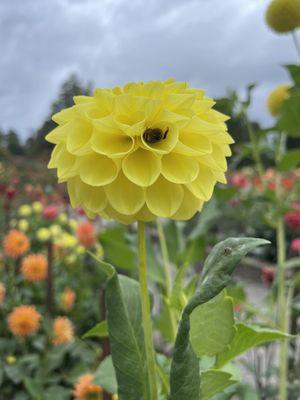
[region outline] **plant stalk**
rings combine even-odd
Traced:
[[[161,248],[165,278],[166,286],[166,295],[168,302],[170,301],[172,293],[171,273],[170,264],[168,250],[165,236],[163,228],[161,221],[157,218],[157,229]],[[168,308],[170,321],[171,323],[171,327],[172,337],[175,342],[176,334],[176,318],[169,306]]]
[[[156,377],[156,368],[155,355],[153,343],[153,337],[151,315],[151,310],[150,303],[147,280],[146,248],[145,231],[145,223],[141,221],[138,221],[138,250],[139,260],[138,265],[139,273],[140,291],[140,295],[142,310],[142,315],[144,334],[145,349],[147,364],[147,370],[151,400],[158,400]]]
[[[54,313],[54,294],[53,273],[53,244],[51,240],[47,243],[47,254],[48,266],[46,284],[46,307],[49,314],[49,315],[53,315]]]

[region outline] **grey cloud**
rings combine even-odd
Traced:
[[[2,51],[0,62],[1,85],[0,90],[0,127],[15,127],[24,138],[34,129],[47,114],[51,102],[55,97],[62,81],[72,72],[77,72],[80,77],[103,87],[123,83],[129,80],[141,80],[165,78],[171,76],[177,79],[190,81],[191,85],[205,88],[208,94],[217,97],[225,94],[227,88],[234,88],[242,92],[248,82],[259,82],[252,111],[253,116],[268,124],[268,118],[264,104],[267,93],[272,87],[289,78],[279,65],[298,61],[290,37],[274,35],[264,24],[264,13],[268,0],[188,0],[147,0],[89,0],[83,1],[75,0],[14,0],[2,0],[0,4],[0,43]]]

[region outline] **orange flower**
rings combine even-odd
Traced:
[[[76,234],[79,241],[83,246],[88,247],[92,247],[95,243],[96,242],[95,231],[94,225],[88,221],[84,221],[80,223],[79,224],[76,230]]]
[[[57,317],[54,319],[53,326],[53,331],[54,335],[53,344],[58,345],[65,343],[67,343],[73,341],[74,337],[74,328],[72,322],[66,317]]]
[[[32,282],[35,281],[40,281],[46,279],[47,275],[48,262],[45,256],[41,254],[32,254],[27,256],[27,257],[23,259],[21,267],[21,271],[25,279]]]
[[[80,377],[75,385],[73,392],[74,398],[76,400],[87,400],[91,399],[96,400],[101,400],[102,398],[101,393],[102,395],[102,390],[101,386],[93,384],[93,380],[94,378],[92,374],[86,373],[88,374],[83,375]]]
[[[39,323],[41,316],[37,311],[35,307],[31,305],[20,305],[22,306],[15,307],[13,311],[8,315],[8,325],[10,330],[15,336],[19,336],[23,337],[28,336],[33,333],[37,331],[39,327]]]
[[[3,303],[5,298],[6,289],[5,286],[1,281],[0,284],[0,307]]]
[[[30,243],[28,237],[23,233],[17,230],[13,229],[5,236],[3,243],[4,251],[6,255],[13,258],[17,258],[21,256],[27,252],[29,248]]]
[[[68,311],[69,311],[73,308],[76,298],[76,293],[70,288],[65,288],[62,294],[62,304],[64,309]]]

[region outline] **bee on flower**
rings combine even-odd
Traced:
[[[35,307],[31,305],[20,305],[22,306],[15,307],[11,313],[8,316],[7,320],[9,329],[15,336],[26,337],[34,333],[38,330],[41,317],[40,313],[38,313]]]

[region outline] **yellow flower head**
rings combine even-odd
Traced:
[[[76,247],[76,251],[77,255],[83,255],[86,251],[87,250],[83,247],[85,246],[80,245]]]
[[[102,390],[101,386],[93,384],[94,376],[91,374],[87,373],[87,374],[80,376],[74,387],[73,393],[74,397],[75,400],[87,400],[91,399],[96,400],[101,400],[102,398]]]
[[[32,211],[32,209],[30,205],[23,204],[25,205],[20,206],[18,210],[18,214],[22,217],[27,217],[31,215]]]
[[[66,317],[56,317],[54,320],[53,325],[53,329],[54,337],[53,342],[56,346],[61,344],[70,342],[74,340],[74,328],[72,322]]]
[[[6,255],[13,258],[17,258],[23,255],[28,251],[30,244],[28,237],[23,233],[17,230],[13,229],[6,235],[3,242],[3,246],[5,255]]]
[[[50,239],[51,235],[51,233],[49,229],[45,228],[41,228],[37,230],[36,235],[37,239],[42,242],[48,241]]]
[[[292,31],[300,26],[300,0],[272,0],[267,9],[266,14],[266,21],[269,27],[273,30],[278,33],[286,33]]]
[[[27,220],[25,219],[20,219],[18,223],[18,227],[22,232],[26,232],[28,230],[29,226],[29,224]]]
[[[52,119],[60,125],[47,135],[47,140],[55,145],[48,168],[56,168],[60,182],[67,182],[72,207],[82,207],[88,216],[92,217],[98,214],[106,218],[112,218],[125,223],[129,223],[139,220],[146,221],[153,220],[157,217],[167,217],[178,220],[185,220],[191,218],[211,196],[217,181],[226,182],[224,174],[227,168],[226,157],[231,155],[229,144],[233,143],[225,124],[227,117],[213,109],[214,101],[204,95],[202,90],[189,88],[187,83],[170,80],[164,81],[151,81],[147,83],[129,83],[122,88],[106,89],[96,89],[93,96],[78,96],[74,98],[75,105],[54,115]]]
[[[76,259],[76,256],[74,254],[70,254],[65,257],[65,262],[67,265],[71,265],[71,264],[75,263]]]
[[[68,219],[67,215],[65,213],[61,213],[60,215],[59,213],[58,219],[60,223],[66,223]]]
[[[16,336],[25,337],[37,331],[39,327],[39,323],[42,316],[37,312],[35,307],[30,305],[20,305],[22,306],[15,307],[13,311],[8,315],[8,325],[11,332]]]
[[[7,364],[12,365],[16,363],[16,361],[17,361],[15,356],[9,355],[11,356],[7,356],[6,359]]]
[[[64,232],[61,236],[58,242],[60,246],[61,246],[64,248],[72,248],[76,246],[78,242],[77,241],[76,237],[75,237],[70,234],[66,232]]]
[[[35,201],[34,203],[33,201],[32,207],[33,211],[37,213],[41,213],[43,209],[43,204],[41,202],[37,201]]]
[[[55,225],[51,225],[49,228],[51,235],[55,238],[59,236],[61,234],[62,230],[60,226],[53,224]]]
[[[32,282],[37,281],[41,281],[46,279],[48,270],[48,263],[46,257],[42,254],[32,254],[24,258],[21,265],[21,270],[22,274],[26,280]]]
[[[270,113],[274,116],[280,115],[279,114],[282,106],[282,104],[289,96],[289,90],[291,86],[287,84],[283,84],[278,86],[272,91],[270,93],[267,100],[267,105]]]

